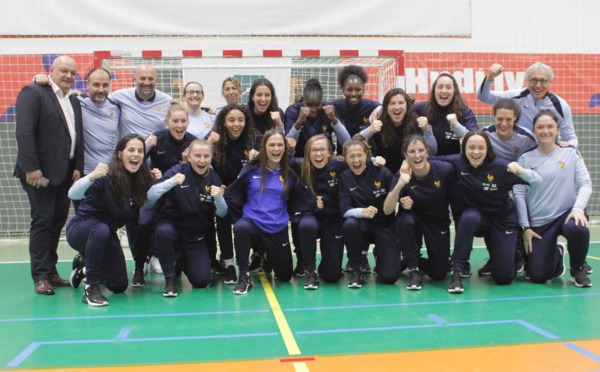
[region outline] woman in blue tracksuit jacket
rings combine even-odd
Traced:
[[[314,196],[302,196],[308,194],[295,173],[289,166],[287,142],[282,132],[272,128],[265,133],[261,142],[259,160],[245,166],[236,180],[225,190],[225,196],[234,224],[234,240],[239,273],[239,279],[233,291],[234,294],[245,294],[253,287],[249,275],[249,256],[250,248],[260,246],[264,249],[267,261],[273,269],[277,278],[281,281],[289,281],[292,276],[292,259],[288,234],[288,208],[292,211],[292,215],[297,218],[303,213],[299,205],[303,204],[306,209],[316,210],[316,200]]]
[[[214,213],[222,217],[228,212],[221,187],[222,182],[218,174],[210,168],[212,156],[212,144],[200,138],[189,145],[189,162],[176,165],[167,171],[158,183],[148,191],[148,201],[154,202],[163,196],[162,206],[157,213],[157,221],[155,233],[157,252],[166,281],[163,297],[177,297],[176,283],[178,271],[185,273],[192,285],[197,288],[204,288],[209,284],[211,275],[209,253],[206,240],[207,234],[213,233]]]
[[[518,234],[518,223],[515,205],[509,194],[515,184],[525,184],[534,185],[541,182],[541,177],[534,171],[524,169],[515,162],[510,162],[495,156],[489,139],[485,131],[475,130],[467,133],[463,140],[461,154],[433,158],[451,163],[460,182],[466,208],[459,220],[456,233],[453,256],[452,272],[448,292],[461,294],[464,290],[461,279],[461,272],[466,264],[472,249],[474,235],[485,237],[492,264],[491,275],[497,284],[510,284],[515,276],[514,260]]]
[[[66,237],[69,245],[81,253],[74,258],[71,283],[76,289],[87,274],[86,284],[82,301],[91,306],[105,306],[109,303],[100,291],[99,284],[103,284],[114,293],[123,293],[128,284],[125,259],[117,233],[118,229],[136,218],[140,207],[146,202],[146,194],[151,185],[151,178],[145,158],[145,148],[144,139],[136,134],[128,134],[118,142],[109,165],[99,164],[95,170],[75,183],[69,191],[69,197],[73,200],[83,200],[76,214],[67,225]]]

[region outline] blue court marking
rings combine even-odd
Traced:
[[[123,328],[120,332],[116,339],[92,340],[53,341],[35,342],[32,343],[15,358],[11,362],[6,365],[6,367],[17,367],[40,346],[45,345],[85,344],[102,343],[127,342],[140,342],[163,341],[192,340],[207,339],[230,338],[256,337],[273,336],[278,336],[278,333],[265,333],[243,334],[216,335],[200,336],[171,337],[151,338],[146,338],[126,339],[127,336],[131,330],[131,328]]]
[[[145,314],[123,315],[88,316],[74,317],[61,317],[39,318],[34,318],[0,319],[0,322],[36,321],[57,320],[79,320],[100,319],[123,318],[133,318],[156,317],[170,317],[189,316],[212,315],[234,314],[257,313],[269,312],[272,310],[267,309],[265,310],[247,310],[231,311],[209,312],[187,313],[165,314]]]
[[[434,314],[427,314],[427,316],[437,323],[435,324],[422,325],[402,326],[378,327],[343,329],[327,330],[305,331],[297,331],[296,334],[313,334],[338,333],[372,331],[393,330],[408,329],[441,327],[448,326],[452,327],[496,324],[517,323],[543,336],[553,340],[561,338],[548,332],[523,320],[510,320],[488,321],[475,322],[453,323],[448,323],[440,317]]]
[[[590,296],[600,296],[600,293],[583,293],[581,294],[557,295],[522,297],[500,298],[480,299],[448,301],[426,302],[404,303],[381,304],[361,305],[351,305],[341,306],[323,307],[301,308],[290,308],[284,310],[286,311],[304,311],[327,310],[349,309],[364,308],[392,307],[405,306],[433,305],[450,304],[474,303],[483,302],[508,301],[527,300],[545,299]]]
[[[592,359],[597,362],[600,362],[600,356],[597,355],[591,352],[572,343],[565,343],[561,344],[583,355]]]

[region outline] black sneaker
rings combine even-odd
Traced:
[[[143,270],[139,270],[137,268],[134,272],[132,280],[132,287],[136,288],[140,288],[145,286],[146,284],[144,276]]]
[[[319,285],[319,281],[317,272],[313,270],[311,271],[307,271],[306,276],[306,280],[304,285],[304,289],[309,290],[314,290],[318,289]]]
[[[570,272],[570,280],[576,287],[583,288],[587,288],[592,286],[592,282],[591,281],[587,276],[584,269],[579,270],[575,270],[571,269]]]
[[[583,269],[586,274],[588,274],[588,275],[593,273],[593,269],[592,268],[587,262],[588,261],[584,261],[583,265]]]
[[[564,244],[562,243],[557,243],[557,248],[559,252],[559,260],[557,263],[554,274],[554,277],[559,277],[564,275],[566,271],[566,267],[564,262],[565,258],[566,248]]]
[[[463,288],[461,277],[462,277],[462,273],[457,271],[452,271],[452,272],[448,289],[449,294],[450,293],[463,293],[464,291],[464,286]]]
[[[362,288],[364,282],[362,274],[360,270],[354,270],[352,274],[351,278],[348,283],[348,288]]]
[[[211,262],[211,272],[212,274],[221,275],[225,275],[226,270],[222,263],[218,260],[215,259],[215,260]]]
[[[363,254],[361,258],[361,267],[360,269],[362,273],[371,273],[371,267],[368,260],[368,254]]]
[[[515,272],[518,273],[522,273],[524,270],[524,257],[522,252],[518,250],[515,253]]]
[[[464,265],[463,269],[460,273],[460,276],[463,278],[469,278],[471,275],[472,274],[470,261],[468,260],[467,260],[465,265]]]
[[[107,300],[103,295],[100,289],[98,284],[92,284],[90,285],[85,285],[84,294],[83,299],[82,297],[82,302],[94,307],[105,306],[109,304]]]
[[[302,261],[298,261],[296,267],[293,272],[293,276],[296,277],[304,277],[306,274],[306,269],[303,262]]]
[[[250,258],[249,272],[254,273],[254,272],[258,272],[261,268],[262,261],[261,257],[258,253],[254,252],[253,252]]]
[[[349,259],[346,265],[343,269],[344,272],[352,272],[354,271],[350,264],[350,263]]]
[[[70,283],[73,288],[78,288],[83,279],[86,277],[85,270],[85,262],[83,254],[77,254],[73,260],[72,267],[72,271],[69,279]]]
[[[478,270],[478,275],[481,276],[490,276],[491,274],[491,261],[489,260],[484,264],[485,265]]]
[[[236,284],[237,280],[237,275],[236,271],[235,266],[231,265],[226,268],[225,272],[225,276],[224,283],[227,285],[232,285]]]
[[[177,297],[177,293],[176,282],[177,278],[175,276],[167,278],[166,279],[166,283],[165,288],[163,292],[163,297]]]
[[[250,290],[251,290],[253,286],[250,277],[248,273],[241,273],[239,277],[239,279],[232,293],[238,295],[245,294]]]
[[[418,268],[414,268],[410,270],[409,275],[409,280],[406,287],[409,290],[421,290],[422,286],[422,280],[420,272]]]

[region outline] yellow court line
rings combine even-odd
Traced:
[[[588,258],[595,259],[596,260],[600,260],[600,258],[592,256],[588,256],[590,255],[586,256]]]
[[[266,275],[262,272],[259,272],[258,274],[271,308],[274,315],[283,339],[289,354],[292,355],[300,355],[301,353],[286,319],[278,302]]]

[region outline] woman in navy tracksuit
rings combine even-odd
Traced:
[[[189,145],[189,162],[176,165],[166,172],[159,182],[148,191],[148,200],[153,202],[165,195],[163,205],[157,214],[157,221],[155,234],[157,251],[166,281],[163,297],[177,297],[177,289],[175,283],[177,279],[177,271],[183,271],[195,288],[204,288],[209,284],[211,275],[209,253],[205,236],[211,233],[215,213],[222,217],[228,212],[221,190],[222,181],[216,172],[210,168],[212,156],[212,144],[200,138]]]
[[[344,245],[342,226],[343,220],[339,207],[338,194],[338,184],[341,173],[347,168],[343,159],[333,158],[333,148],[330,139],[323,135],[317,135],[310,138],[306,143],[303,159],[296,158],[292,162],[292,167],[301,177],[308,189],[315,195],[318,211],[313,214],[304,214],[297,223],[299,245],[307,272],[307,276],[304,289],[317,289],[319,285],[319,276],[327,282],[336,282],[340,279]],[[321,263],[318,269],[318,276],[316,269],[316,242],[320,237]]]
[[[303,202],[297,189],[301,186],[295,172],[289,168],[287,143],[282,132],[276,129],[267,130],[263,137],[260,148],[260,161],[251,163],[245,166],[236,180],[226,189],[225,196],[234,224],[234,238],[237,262],[239,269],[239,278],[233,292],[235,294],[244,294],[253,287],[249,275],[249,253],[251,247],[261,245],[265,251],[267,261],[274,270],[276,277],[281,281],[289,281],[292,276],[292,259],[288,234],[288,208],[292,202],[298,203]],[[309,208],[316,209],[316,199],[313,195],[305,203]],[[298,217],[302,214],[298,210]]]
[[[338,74],[338,84],[342,91],[344,98],[335,100],[331,102],[335,109],[336,117],[343,122],[351,137],[359,133],[366,136],[375,133],[367,130],[370,125],[370,116],[373,111],[381,106],[379,102],[364,98],[364,87],[368,80],[368,76],[362,67],[355,65],[350,65],[343,68]],[[343,142],[338,141],[338,148],[337,153],[342,155]]]
[[[375,242],[376,273],[383,283],[392,284],[396,282],[400,275],[401,269],[401,257],[394,230],[394,216],[384,214],[383,205],[390,188],[393,177],[392,173],[385,167],[376,167],[370,162],[371,153],[365,138],[360,136],[347,141],[344,145],[344,156],[349,168],[341,173],[339,184],[339,200],[340,210],[345,220],[343,224],[344,241],[348,250],[349,263],[353,271],[348,287],[353,288],[360,288],[364,284],[361,272],[361,252],[368,249],[368,243]]]
[[[162,174],[166,173],[171,167],[182,162],[183,155],[182,154],[197,137],[187,132],[188,122],[188,115],[185,107],[176,101],[172,101],[167,111],[167,115],[165,121],[167,128],[151,134],[145,141],[147,148],[149,148],[148,155],[151,167],[159,169]],[[141,287],[145,286],[145,281],[143,273],[144,265],[148,259],[149,254],[152,243],[153,226],[155,222],[156,211],[160,208],[160,204],[152,208],[141,207],[138,223],[133,253],[135,264],[134,276],[132,282],[132,287]]]
[[[541,182],[541,178],[535,171],[525,170],[516,163],[495,157],[489,138],[484,131],[475,130],[467,133],[462,141],[462,154],[436,157],[436,159],[446,161],[452,164],[460,182],[466,208],[461,216],[456,229],[451,279],[448,291],[452,293],[462,293],[464,290],[461,279],[461,272],[466,264],[472,249],[474,236],[481,236],[485,238],[492,263],[491,276],[497,284],[510,284],[515,275],[514,259],[518,233],[518,222],[514,203],[508,194],[515,184],[527,184],[534,185]]]
[[[450,235],[449,230],[450,220],[448,211],[450,190],[458,186],[456,174],[451,164],[439,161],[428,161],[429,151],[429,146],[426,140],[420,135],[410,135],[404,143],[404,155],[411,171],[411,176],[407,173],[397,173],[392,183],[392,189],[388,195],[384,204],[384,212],[391,215],[394,211],[399,200],[400,206],[396,218],[396,233],[406,265],[410,269],[407,290],[420,290],[422,285],[421,271],[425,273],[434,280],[442,280],[446,278],[450,253]],[[420,258],[418,245],[415,236],[415,230],[422,231],[427,249],[427,258]]]
[[[213,168],[221,177],[224,186],[227,187],[236,180],[243,166],[256,157],[258,153],[255,149],[259,147],[261,135],[255,128],[250,115],[246,107],[238,104],[229,104],[221,109],[215,123],[214,133],[218,134],[218,140],[213,144],[214,154],[212,161]],[[220,257],[225,267],[225,284],[232,285],[237,283],[237,277],[233,259],[234,255],[231,214],[216,218],[218,240],[221,253]]]
[[[69,191],[69,197],[74,200],[83,200],[75,217],[68,223],[66,236],[68,243],[81,254],[74,259],[71,283],[76,289],[87,274],[87,280],[82,301],[91,306],[105,306],[109,303],[100,290],[99,284],[103,284],[114,293],[123,293],[128,285],[125,260],[117,233],[118,229],[136,218],[139,208],[146,202],[146,194],[151,184],[151,178],[145,158],[145,148],[144,139],[136,134],[130,134],[121,139],[116,147],[109,165],[99,164],[95,170],[75,183]]]
[[[450,155],[460,153],[460,139],[470,130],[474,130],[478,129],[476,119],[472,111],[465,104],[460,93],[459,87],[453,76],[447,73],[443,72],[436,79],[432,85],[432,90],[428,102],[422,102],[415,105],[414,108],[418,115],[421,122],[426,118],[428,123],[433,129],[433,133],[437,142],[437,155]]]
[[[248,110],[250,113],[256,129],[262,134],[271,129],[278,129],[283,132],[285,116],[283,110],[279,108],[278,101],[273,84],[267,78],[259,78],[254,81],[251,87],[247,104]]]

